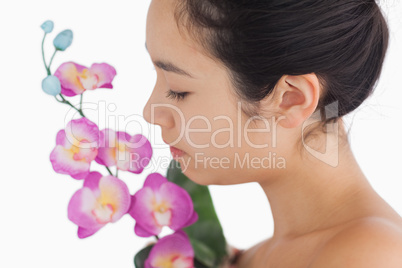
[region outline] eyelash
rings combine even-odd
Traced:
[[[166,97],[177,100],[178,101],[182,100],[186,97],[189,92],[178,92],[172,91],[170,88],[167,92],[167,93]]]

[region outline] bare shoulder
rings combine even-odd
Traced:
[[[387,268],[398,268],[402,267],[402,225],[393,221],[382,218],[374,217],[370,217],[359,220],[347,226],[328,241],[317,254],[308,268],[339,268],[343,267],[358,268],[376,267]]]

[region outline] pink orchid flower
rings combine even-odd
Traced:
[[[161,239],[153,246],[147,259],[145,262],[145,268],[165,268],[169,267],[174,268],[194,268],[194,252],[189,239],[187,235],[184,231],[180,230],[171,235],[166,236]]]
[[[59,78],[61,85],[61,94],[68,96],[73,96],[81,94],[87,90],[93,90],[97,88],[106,88],[113,89],[112,81],[116,75],[116,70],[111,65],[104,63],[96,63],[92,64],[90,68],[77,64],[73,62],[66,62],[59,66],[54,75]]]
[[[72,197],[68,206],[68,218],[74,223],[78,225],[78,238],[85,238],[94,234],[101,228],[108,223],[112,223],[117,221],[125,214],[126,214],[130,206],[131,198],[128,188],[123,181],[113,176],[103,176],[97,172],[91,172],[86,178],[82,189],[78,190]]]
[[[145,136],[139,134],[131,136],[125,132],[116,132],[110,129],[105,129],[101,131],[100,140],[100,145],[98,150],[98,154],[95,160],[99,164],[107,166],[117,166],[117,169],[138,174],[142,172],[144,168],[149,164],[152,154],[152,148],[150,143]]]
[[[57,133],[56,142],[56,146],[50,154],[50,160],[54,170],[58,173],[71,175],[74,179],[84,179],[89,173],[90,165],[97,155],[98,151],[99,137],[99,130],[97,125],[86,118],[79,118],[81,119],[71,120],[66,126],[65,130],[61,130]]]
[[[163,226],[167,226],[175,231],[190,225],[198,220],[198,215],[194,209],[192,200],[187,191],[174,183],[170,182],[159,173],[151,173],[145,180],[143,188],[138,191],[132,198],[132,205],[128,213],[136,220],[135,229],[136,236],[147,237],[157,235],[161,232]]]

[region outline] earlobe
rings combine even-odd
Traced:
[[[293,128],[303,124],[303,122],[311,116],[316,109],[320,95],[320,85],[317,76],[314,74],[305,74],[307,75],[291,76],[286,76],[278,82],[277,89],[279,91],[280,101],[278,108],[281,114],[283,115],[278,123],[285,128]]]

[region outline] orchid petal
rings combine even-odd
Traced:
[[[72,147],[71,146],[70,142],[69,144],[66,138],[65,130],[61,130],[57,133],[56,140],[56,145],[59,145],[63,147],[68,149],[68,148]]]
[[[100,132],[100,136],[99,143],[98,154],[95,160],[98,163],[102,165],[110,167],[111,166],[115,166],[116,164],[116,149],[115,147],[117,142],[116,141],[116,134],[113,130],[109,129],[105,129],[101,131]]]
[[[70,143],[73,144],[78,141],[83,143],[82,149],[83,148],[98,147],[99,143],[99,129],[97,125],[86,118],[84,116],[83,118],[72,120],[68,123],[65,130],[66,132],[66,136]]]
[[[116,70],[111,65],[104,63],[94,63],[90,68],[77,64],[73,62],[66,62],[61,65],[56,71],[54,75],[59,78],[61,85],[61,93],[66,96],[73,96],[81,94],[87,90],[93,90],[99,88],[113,88],[112,82],[116,74]]]
[[[93,192],[95,197],[98,198],[100,195],[99,186],[99,182],[102,177],[102,174],[98,172],[90,172],[88,176],[85,179],[83,187],[88,188]]]
[[[80,173],[74,174],[70,174],[71,177],[77,180],[81,180],[85,179],[88,175],[89,173],[89,169],[88,171]]]
[[[82,239],[90,236],[94,234],[100,229],[104,226],[99,225],[99,226],[92,228],[87,228],[79,227],[77,233],[79,238]]]
[[[115,68],[110,65],[106,63],[102,63],[98,64],[99,63],[93,63],[89,70],[90,72],[98,77],[98,81],[97,86],[99,88],[113,88],[112,84],[111,84],[113,80],[116,75],[116,71]]]
[[[81,83],[77,78],[86,68],[85,66],[80,65],[73,62],[65,62],[59,66],[54,75],[59,78],[61,85],[61,93],[66,96],[73,96],[84,93],[85,89]]]
[[[183,226],[189,226],[195,223],[195,221],[196,223],[198,219],[198,215],[196,211],[194,209],[193,213],[189,219]]]
[[[151,159],[153,151],[150,143],[148,139],[144,136],[140,134],[138,134],[133,136],[130,140],[128,145],[130,149],[131,156],[129,157],[130,161],[130,172],[137,174],[140,174],[143,170],[149,163]]]
[[[160,232],[161,231],[155,232],[149,232],[140,225],[141,224],[136,223],[135,226],[134,230],[136,235],[140,237],[150,237],[155,235],[155,233],[159,234]]]
[[[124,132],[116,132],[117,143],[116,146],[116,164],[118,169],[122,170],[127,171],[131,169],[130,163],[131,161],[130,156],[131,158],[130,152],[129,141],[131,137],[128,133]]]
[[[194,210],[193,204],[191,198],[186,190],[175,184],[168,181],[165,177],[158,173],[151,173],[146,179],[144,183],[144,187],[137,192],[132,198],[132,204],[129,213],[136,221],[135,231],[138,236],[146,237],[147,236],[159,234],[163,226],[167,226],[174,230],[178,230],[189,225],[194,223],[198,219],[198,215]]]
[[[194,268],[194,251],[191,245],[190,241],[188,237],[184,231],[180,230],[171,235],[164,237],[157,242],[152,248],[148,257],[145,263],[145,267],[156,268],[163,267]]]
[[[175,184],[171,182],[167,182],[160,186],[159,193],[163,199],[169,203],[171,207],[173,215],[169,227],[174,230],[177,230],[181,228],[186,227],[185,224],[189,222],[193,215],[194,210],[192,201],[189,195],[186,190]]]
[[[81,227],[88,228],[99,227],[99,225],[94,217],[93,218],[92,212],[95,207],[97,203],[96,198],[92,191],[88,188],[84,187],[76,192],[71,199],[68,206],[68,218],[74,223]]]
[[[112,217],[111,222],[115,222],[120,219],[123,215],[127,213],[128,209],[130,208],[131,198],[127,185],[121,180],[115,177],[111,176],[105,176],[100,180],[99,185],[99,189],[101,193],[100,199],[103,204],[110,204],[113,208],[114,213]]]
[[[136,228],[140,231],[135,233],[139,236],[144,237],[144,233],[155,235],[159,234],[163,226],[158,226],[152,214],[153,210],[152,204],[154,203],[155,197],[154,193],[151,188],[145,187],[137,192],[134,196],[134,202],[131,207],[129,213],[136,221]],[[141,225],[138,228],[137,225]],[[141,231],[144,230],[145,232]]]
[[[154,191],[158,191],[162,184],[168,182],[167,178],[158,173],[152,173],[148,175],[144,183],[144,187],[149,187]]]
[[[130,207],[131,199],[128,189],[125,183],[116,177],[110,176],[103,176],[97,172],[91,172],[84,181],[84,187],[76,192],[71,199],[68,206],[68,218],[74,223],[78,225],[78,238],[84,238],[94,234],[106,224],[109,223],[115,222],[121,218],[126,213]]]
[[[85,174],[89,173],[90,163],[86,162],[78,161],[73,161],[73,154],[68,150],[59,145],[57,145],[53,150],[50,155],[50,160],[52,164],[54,171],[58,173],[71,175],[77,179],[81,178],[82,176],[86,176]]]
[[[105,129],[101,131],[100,138],[100,147],[98,151],[98,155],[95,161],[102,165],[111,166],[116,166],[119,170],[128,171],[138,174],[142,172],[145,166],[149,164],[152,153],[152,149],[150,143],[145,136],[139,134],[132,136],[125,132],[115,132],[109,129]]]
[[[62,174],[68,174],[77,179],[84,179],[89,174],[90,164],[96,157],[98,153],[99,135],[99,130],[96,124],[90,121],[86,118],[82,118],[75,120],[71,120],[67,125],[65,130],[61,130],[57,133],[56,142],[56,146],[50,154],[50,160],[55,171]]]

